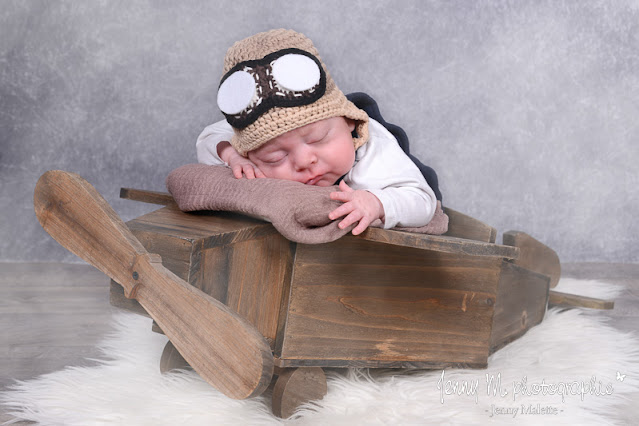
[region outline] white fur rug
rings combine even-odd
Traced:
[[[301,409],[292,419],[280,420],[271,415],[267,396],[241,402],[226,398],[191,372],[174,373],[163,376],[159,373],[159,360],[166,338],[150,331],[150,320],[136,315],[120,313],[114,314],[114,332],[101,343],[104,359],[95,367],[72,367],[31,380],[18,383],[2,395],[2,403],[19,420],[30,420],[49,425],[88,425],[111,424],[136,425],[202,425],[227,424],[242,425],[299,424],[303,425],[402,424],[444,424],[457,425],[480,424],[630,424],[629,412],[639,399],[639,342],[636,336],[620,332],[608,325],[599,311],[553,309],[549,311],[543,323],[492,356],[487,370],[404,371],[345,370],[329,372],[328,393],[324,399]],[[557,290],[613,299],[619,289],[605,283],[590,281],[562,280]],[[497,385],[499,380],[501,385],[496,394],[487,390],[488,384]]]

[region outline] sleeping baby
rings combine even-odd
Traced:
[[[393,135],[383,126],[349,101],[334,83],[312,42],[302,34],[289,30],[273,30],[255,35],[235,43],[227,52],[216,102],[227,119],[206,127],[197,140],[197,154],[199,163],[230,166],[236,179],[274,178],[300,182],[307,185],[328,186],[339,184],[339,190],[330,193],[330,198],[343,203],[328,214],[330,220],[341,219],[338,226],[342,230],[354,224],[353,235],[361,234],[368,226],[393,227],[421,227],[429,223],[435,213],[437,202],[435,195],[418,168],[404,152]]]

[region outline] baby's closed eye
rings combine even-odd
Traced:
[[[276,164],[281,162],[285,159],[287,155],[283,153],[281,154],[280,154],[264,158],[261,161],[266,164]]]
[[[288,149],[283,149],[280,147],[273,147],[273,149],[261,150],[253,153],[249,153],[249,158],[253,159],[256,163],[260,164],[265,167],[277,167],[285,162],[290,153]]]
[[[328,133],[324,134],[324,135],[314,139],[310,139],[312,140],[308,143],[317,143],[326,142],[328,139]]]
[[[323,131],[321,132],[317,132],[310,137],[307,141],[307,144],[311,144],[320,143],[326,141],[328,136],[330,132],[328,131]]]

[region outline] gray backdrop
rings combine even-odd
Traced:
[[[164,177],[175,167],[195,161],[194,141],[205,125],[222,118],[214,102],[225,51],[234,41],[270,28],[291,27],[312,38],[338,85],[344,92],[365,91],[376,97],[387,120],[403,126],[411,139],[413,153],[438,171],[445,204],[495,226],[500,231],[521,229],[555,248],[563,261],[639,262],[637,213],[639,180],[635,164],[639,157],[639,1],[312,1],[14,1],[0,0],[0,261],[76,261],[41,229],[32,211],[32,192],[37,178],[47,169],[63,169],[79,173],[98,189],[126,221],[156,207],[118,199],[120,186],[164,190]]]

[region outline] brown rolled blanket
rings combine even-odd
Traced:
[[[346,229],[338,229],[339,220],[329,220],[328,214],[343,203],[330,199],[330,193],[338,190],[338,186],[324,187],[310,186],[298,182],[266,178],[262,179],[236,179],[229,168],[222,166],[213,166],[201,164],[189,164],[173,170],[167,178],[167,188],[174,198],[179,208],[184,211],[212,210],[233,211],[269,221],[283,236],[292,241],[310,244],[324,243],[336,240],[352,230],[354,225]],[[418,228],[395,228],[406,231],[439,235],[445,233],[448,227],[448,218],[438,202],[435,215],[428,225]]]

